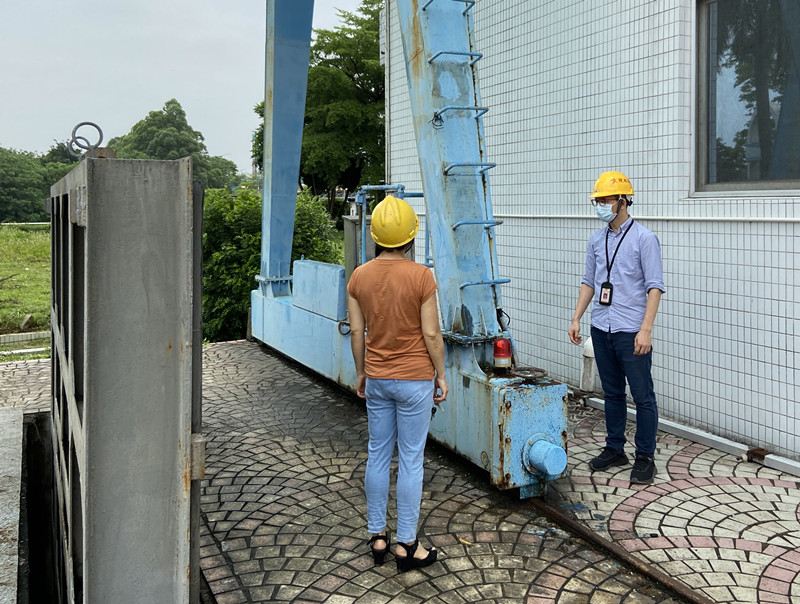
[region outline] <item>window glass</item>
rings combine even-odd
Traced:
[[[702,180],[709,185],[728,183],[757,183],[779,185],[778,181],[800,180],[800,0],[719,0],[706,4],[704,21],[706,67],[700,71],[706,74],[707,81],[700,84],[705,96],[706,115],[700,121],[707,129],[703,138],[706,156],[700,164],[705,170]],[[796,188],[798,182],[786,184]]]

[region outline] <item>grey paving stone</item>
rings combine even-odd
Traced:
[[[391,554],[383,567],[374,567],[365,542],[363,477],[366,458],[367,425],[362,401],[319,380],[256,343],[238,341],[204,346],[204,431],[208,439],[206,479],[202,482],[201,567],[219,602],[473,602],[644,603],[672,604],[678,601],[610,557],[566,533],[509,493],[496,492],[472,466],[433,446],[427,449],[420,538],[438,547],[442,561],[429,568],[397,576]],[[800,594],[800,479],[675,436],[660,433],[656,456],[659,472],[654,486],[630,486],[628,468],[591,474],[586,464],[604,442],[603,414],[573,399],[570,403],[569,464],[567,475],[549,487],[546,499],[598,533],[718,602],[773,601]],[[0,408],[12,399],[31,409],[49,409],[49,361],[0,364]],[[396,520],[390,504],[389,526]]]

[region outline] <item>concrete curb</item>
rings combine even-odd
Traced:
[[[17,602],[20,497],[22,466],[23,409],[19,408],[0,408],[0,602]]]

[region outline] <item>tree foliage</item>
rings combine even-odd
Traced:
[[[136,123],[128,134],[110,139],[108,144],[116,153],[118,158],[173,160],[191,156],[193,160],[193,176],[209,188],[227,188],[237,184],[237,168],[234,162],[218,156],[209,156],[203,135],[188,124],[185,112],[176,99],[168,100],[160,111],[151,111],[147,117]]]
[[[343,24],[334,30],[315,30],[316,38],[311,49],[300,172],[303,183],[309,187],[314,195],[327,194],[329,215],[336,216],[343,209],[335,206],[335,190],[340,187],[352,192],[361,184],[381,182],[384,178],[384,71],[380,64],[379,35],[381,0],[363,0],[357,14],[339,11]],[[263,157],[263,122],[254,135],[252,155],[257,165],[262,169]],[[263,119],[264,106],[261,102],[254,110]]]
[[[293,262],[302,258],[330,263],[343,263],[336,242],[336,231],[335,222],[329,218],[325,202],[319,197],[312,195],[308,188],[304,188],[297,196],[291,260]]]
[[[0,148],[0,222],[32,222],[49,221],[49,216],[45,210],[45,200],[49,195],[50,187],[59,180],[76,165],[77,160],[68,153],[65,143],[57,143],[42,157],[29,152]]]
[[[204,211],[203,258],[203,322],[204,338],[211,341],[241,339],[245,334],[248,310],[250,303],[250,292],[255,286],[254,278],[260,271],[261,212],[261,198],[256,192],[248,189],[237,190],[236,195],[218,189],[206,191]]]
[[[221,190],[207,190],[204,207],[203,262],[203,320],[204,338],[211,341],[238,339],[244,337],[250,300],[250,293],[256,286],[255,277],[260,271],[262,203],[260,194],[253,189],[240,187],[233,193]],[[298,194],[291,261],[301,258],[326,262],[340,262],[333,223],[327,216],[325,204],[307,191]]]
[[[778,0],[733,0],[718,4],[716,60],[719,67],[731,67],[736,71],[735,85],[741,89],[740,97],[754,118],[759,146],[761,177],[766,178],[771,171],[777,126],[772,117],[771,103],[782,99],[786,83],[786,68],[790,54],[786,37],[783,33],[788,22],[782,13],[782,3]],[[739,135],[740,144],[747,141]]]
[[[23,152],[0,148],[0,206],[2,214],[1,220],[11,222],[24,222],[46,220],[44,209],[45,197],[43,189],[44,184],[41,164],[33,153]]]

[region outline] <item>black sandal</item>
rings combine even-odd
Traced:
[[[384,559],[390,547],[390,539],[388,533],[384,535],[380,534],[374,535],[369,539],[368,544],[371,550],[375,565],[379,566],[384,563]],[[386,547],[381,549],[376,549],[374,545],[376,541],[386,541]]]
[[[411,546],[398,541],[398,545],[403,547],[406,552],[406,556],[395,556],[398,573],[402,573],[417,568],[421,568],[429,566],[435,562],[437,558],[437,551],[434,547],[430,549],[426,558],[422,559],[414,558],[414,555],[420,544],[417,538]]]

